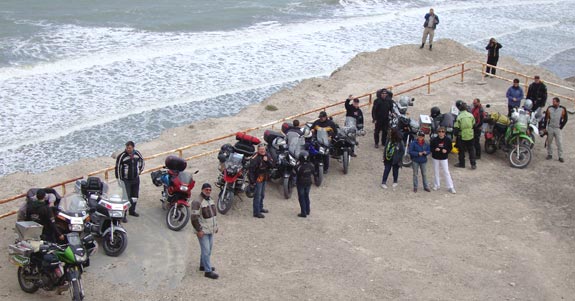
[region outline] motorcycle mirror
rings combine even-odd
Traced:
[[[197,170],[193,173],[196,174],[200,171],[198,170]]]
[[[486,108],[490,108],[492,106],[490,104],[486,104]]]

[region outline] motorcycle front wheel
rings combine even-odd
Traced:
[[[29,267],[19,267],[17,272],[18,274],[18,280],[20,287],[24,292],[29,293],[31,294],[36,292],[39,288],[36,284],[36,282],[32,280],[27,279],[28,277],[33,276],[31,272],[30,271],[31,267],[27,266]]]
[[[166,220],[168,228],[174,231],[179,231],[185,227],[188,222],[190,218],[190,211],[188,207],[183,205],[173,204],[175,205],[171,206],[166,216]]]
[[[348,151],[344,151],[343,154],[343,170],[344,174],[347,174],[349,169],[350,156]]]
[[[410,155],[406,153],[402,157],[402,166],[405,167],[410,167],[412,164],[412,160]]]
[[[509,153],[509,161],[511,166],[515,168],[520,168],[520,169],[524,168],[528,166],[532,158],[532,154],[531,149],[526,145],[521,143],[513,146]]]
[[[105,236],[103,242],[103,247],[106,254],[107,255],[112,257],[116,257],[122,254],[125,250],[127,246],[128,242],[127,234],[121,231],[115,231],[111,234]],[[113,242],[112,240],[113,237]]]
[[[284,177],[283,180],[283,188],[284,198],[287,199],[291,198],[291,196],[293,188],[293,181],[292,177]]]
[[[323,168],[323,164],[320,164],[316,169],[316,174],[314,174],[314,180],[315,184],[317,187],[321,186],[322,183],[324,178]]]
[[[75,274],[77,274],[76,277],[70,276],[71,286],[70,285],[72,301],[79,301],[83,300],[84,296],[84,295],[82,282],[80,270],[76,269]]]
[[[217,207],[218,212],[219,212],[224,215],[231,209],[233,202],[233,198],[234,194],[232,190],[230,189],[224,192],[223,189],[220,193],[218,198]]]

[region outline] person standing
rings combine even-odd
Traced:
[[[298,194],[298,199],[300,206],[300,214],[297,216],[304,218],[310,215],[310,200],[309,195],[312,182],[312,179],[315,169],[314,165],[309,161],[309,157],[307,151],[303,151],[300,155],[300,164],[296,168],[296,175],[297,173],[296,183]]]
[[[534,75],[534,82],[530,84],[528,90],[526,98],[533,100],[533,106],[532,110],[534,113],[537,109],[542,108],[546,105],[547,97],[547,90],[546,86],[540,79],[540,75]]]
[[[329,136],[331,141],[337,134],[337,125],[332,121],[334,120],[329,119],[327,114],[324,110],[319,113],[318,119],[313,123],[311,127],[313,131],[317,133],[318,130],[325,130]],[[323,165],[323,173],[326,174],[328,173],[330,160],[330,156],[326,155],[323,158],[324,167]]]
[[[497,42],[495,38],[491,38],[489,41],[488,46],[487,44],[486,49],[488,52],[487,59],[487,63],[488,65],[497,66],[498,61],[499,57],[499,51],[502,47],[502,45],[501,44]],[[496,68],[494,67],[486,66],[486,77],[490,74],[495,75],[496,73]]]
[[[384,151],[383,159],[384,165],[384,169],[381,187],[386,190],[388,187],[386,184],[390,171],[393,169],[393,188],[397,188],[398,182],[399,168],[401,167],[402,159],[405,151],[405,147],[402,138],[401,132],[396,128],[392,129],[390,138],[387,142]]]
[[[428,35],[429,37],[429,49],[431,52],[432,48],[432,45],[434,36],[434,32],[437,26],[438,23],[439,25],[439,20],[438,16],[434,14],[434,12],[433,8],[428,11],[430,12],[425,15],[425,21],[423,25],[424,29],[422,40],[422,43],[420,49],[423,49]]]
[[[514,108],[516,108],[520,107],[521,101],[523,99],[524,95],[523,90],[519,85],[519,79],[515,78],[513,81],[513,86],[509,87],[507,91],[506,96],[508,100],[508,118],[509,116],[510,118]]]
[[[200,261],[200,271],[203,271],[205,277],[213,279],[218,279],[219,275],[214,272],[215,268],[211,265],[211,261],[210,259],[213,247],[213,235],[218,232],[217,217],[217,211],[215,203],[211,196],[212,189],[210,183],[203,183],[200,194],[192,201],[191,208],[191,222],[199,242],[201,252]]]
[[[33,221],[42,225],[43,227],[41,237],[44,240],[56,243],[65,239],[56,224],[53,212],[46,199],[46,191],[43,189],[38,189],[35,194],[35,198],[27,198],[26,205],[22,208],[18,214],[18,221]]]
[[[474,129],[475,119],[472,114],[468,111],[467,104],[461,103],[458,107],[460,112],[457,118],[454,126],[455,130],[455,136],[457,137],[458,141],[457,145],[459,149],[459,162],[454,167],[465,168],[465,151],[469,152],[469,157],[472,169],[476,169],[476,159],[475,157],[476,153],[474,149]]]
[[[430,146],[432,157],[432,161],[434,172],[434,183],[433,190],[438,190],[440,187],[440,169],[443,173],[443,176],[446,182],[447,187],[449,192],[454,194],[456,193],[452,179],[449,171],[448,160],[448,156],[451,151],[452,147],[452,142],[450,138],[446,136],[446,127],[440,127],[437,132],[438,136],[432,138],[430,142]]]
[[[137,200],[138,202],[140,180],[139,177],[144,168],[144,158],[139,151],[135,150],[135,145],[133,141],[128,141],[125,145],[125,151],[118,155],[116,161],[115,176],[120,185],[124,187],[125,193],[131,205],[129,209],[129,215],[137,217],[140,215],[136,211]],[[123,221],[127,221],[126,217]]]
[[[564,162],[563,153],[563,143],[562,130],[567,123],[568,119],[567,111],[565,107],[560,105],[560,100],[558,97],[554,97],[552,106],[549,106],[546,111],[545,116],[544,122],[547,132],[548,137],[546,143],[548,156],[546,157],[547,161],[552,159],[553,148],[552,144],[554,139],[556,140],[556,144],[558,149],[558,160],[563,163]]]
[[[249,168],[249,180],[254,189],[253,208],[253,216],[257,218],[262,218],[266,217],[261,213],[269,213],[269,211],[263,207],[263,203],[265,195],[265,185],[268,177],[269,171],[273,166],[273,160],[266,152],[266,143],[260,143],[257,148],[257,153],[251,158]]]
[[[363,113],[359,105],[359,98],[355,98],[351,95],[345,100],[346,118],[346,125],[348,125],[348,119],[355,120],[355,126],[358,131],[362,131],[364,126],[363,117]],[[351,155],[353,157],[357,157],[355,150],[355,146],[352,146]],[[353,98],[353,104],[351,103]]]
[[[390,113],[393,108],[393,102],[391,94],[387,89],[382,89],[377,92],[377,97],[372,108],[372,122],[375,123],[374,138],[375,148],[379,148],[380,136],[381,131],[381,145],[384,146],[386,145],[387,133],[389,125],[389,121]]]
[[[481,159],[481,148],[480,141],[484,119],[484,110],[481,104],[480,99],[476,98],[473,101],[473,108],[471,113],[474,116],[475,122],[473,129],[474,131],[474,146],[476,155],[476,159]]]
[[[427,179],[426,170],[427,157],[430,153],[430,146],[425,140],[425,135],[421,130],[417,134],[417,139],[411,142],[409,148],[409,153],[411,157],[412,161],[413,177],[413,191],[417,193],[418,183],[418,171],[421,169],[422,178],[424,190],[428,192],[431,191],[429,187]]]

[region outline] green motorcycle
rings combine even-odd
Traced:
[[[495,120],[489,117],[484,120],[489,124],[485,132],[485,152],[489,154],[495,153],[496,149],[502,149],[507,152],[510,165],[516,168],[524,168],[528,166],[532,158],[531,144],[533,146],[533,139],[529,136],[527,132],[529,125],[529,116],[522,114],[514,114],[511,123],[504,131],[505,131],[504,135],[501,135],[502,129],[496,130],[493,129],[497,126]]]
[[[73,301],[83,300],[84,296],[82,281],[82,274],[85,267],[89,266],[89,256],[96,252],[96,245],[92,236],[88,235],[81,239],[77,232],[73,232],[66,235],[67,243],[61,245],[40,240],[39,236],[42,230],[42,226],[34,222],[16,222],[16,230],[19,236],[15,244],[9,245],[10,261],[18,267],[17,275],[19,284],[22,290],[27,293],[34,293],[41,288],[47,291],[55,290],[59,292],[70,290]]]

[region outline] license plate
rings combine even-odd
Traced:
[[[111,209],[114,210],[123,210],[123,205],[121,204],[111,204]]]
[[[70,224],[74,225],[83,224],[83,218],[81,217],[71,217],[71,219]]]

